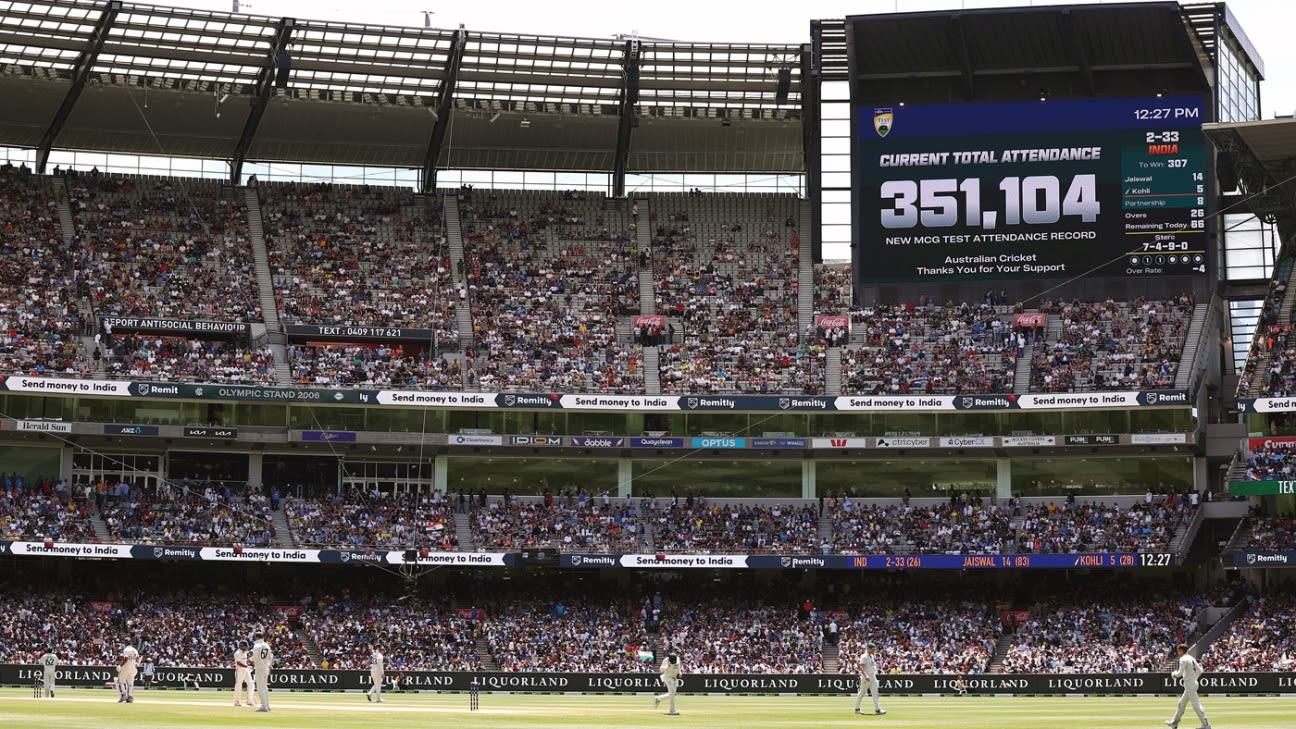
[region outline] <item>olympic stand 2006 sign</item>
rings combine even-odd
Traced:
[[[1096,276],[1205,275],[1208,177],[1206,173],[1202,98],[1190,96],[907,106],[857,106],[854,138],[856,261],[859,283],[1068,278],[1091,272]]]

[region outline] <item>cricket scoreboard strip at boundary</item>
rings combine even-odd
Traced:
[[[662,690],[654,665],[646,663],[644,673],[435,672],[387,670],[388,678],[401,675],[400,688],[406,691],[466,692],[474,682],[484,691],[543,693],[644,694]],[[1183,684],[1166,673],[1128,673],[1124,674],[1005,674],[971,675],[963,677],[967,692],[973,694],[1098,695],[1181,694]],[[845,674],[684,674],[678,691],[687,694],[775,694],[848,695],[858,691],[858,677]],[[339,691],[368,689],[372,684],[368,670],[275,670],[269,676],[271,690]],[[1296,673],[1240,673],[1205,673],[1198,684],[1201,694],[1296,694]],[[195,683],[205,688],[233,686],[234,669],[222,667],[197,668],[158,667],[151,685],[160,688],[182,688]],[[879,690],[887,695],[956,694],[955,675],[913,674],[881,674]],[[57,668],[58,687],[101,687],[116,680],[116,667],[67,665]],[[37,665],[0,664],[0,685],[28,686],[43,669]]]
[[[1209,179],[1205,139],[1200,129],[1206,111],[1199,95],[922,105],[856,106],[853,138],[856,283],[920,282],[1068,278],[1089,274],[1101,277],[1189,276],[1206,274]]]
[[[557,564],[561,567],[587,569],[607,568],[654,569],[819,569],[844,570],[955,569],[1087,569],[1163,568],[1177,565],[1173,555],[1167,553],[1091,552],[1067,554],[995,554],[821,555],[674,554],[559,554]],[[364,550],[128,544],[107,544],[17,541],[0,541],[0,555],[102,559],[228,562],[232,561],[316,564],[393,565],[406,564],[407,550]],[[518,552],[451,552],[419,549],[414,552],[418,564],[453,567],[484,568],[504,567],[522,564]]]

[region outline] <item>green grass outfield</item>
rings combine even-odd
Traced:
[[[116,704],[116,692],[104,689],[65,689],[54,699],[33,699],[29,689],[1,689],[0,694],[0,726],[18,729],[161,729],[245,727],[273,727],[277,729],[422,729],[451,726],[455,729],[545,727],[611,727],[630,729],[657,727],[781,729],[866,726],[941,729],[1165,728],[1161,722],[1173,713],[1175,699],[1167,696],[1093,698],[1089,697],[891,697],[882,703],[889,712],[886,716],[854,716],[852,697],[743,697],[683,696],[677,703],[682,716],[672,717],[653,707],[650,697],[499,694],[482,694],[480,711],[470,713],[466,694],[398,694],[388,696],[385,704],[369,704],[360,693],[341,694],[273,692],[269,714],[232,706],[232,692],[137,691],[135,704]],[[1296,702],[1284,697],[1203,697],[1212,724],[1219,729],[1291,729],[1296,723]],[[1197,726],[1190,712],[1181,725],[1186,729]]]

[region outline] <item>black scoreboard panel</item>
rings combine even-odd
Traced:
[[[1206,269],[1208,186],[1202,98],[1192,96],[901,106],[856,107],[853,151],[855,218],[854,270],[859,284],[1079,277],[1205,276]]]

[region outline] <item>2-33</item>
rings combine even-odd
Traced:
[[[913,228],[920,224],[929,228],[953,227],[958,225],[993,230],[1001,220],[1004,225],[1057,223],[1063,216],[1074,216],[1087,223],[1095,222],[1100,212],[1095,174],[1080,174],[1070,179],[1064,195],[1059,177],[1047,175],[1003,178],[997,186],[1002,195],[1002,208],[982,210],[981,178],[906,180],[890,180],[882,183],[880,190],[882,202],[881,223],[887,229]]]

